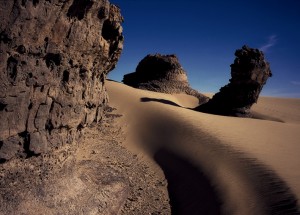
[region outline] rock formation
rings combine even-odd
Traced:
[[[104,107],[107,101],[107,97],[104,86],[104,81],[107,73],[115,67],[123,46],[122,28],[120,24],[123,20],[118,7],[112,5],[106,0],[13,0],[1,2],[0,7],[0,117],[0,163],[4,162],[15,156],[22,157],[34,156],[71,142],[75,141],[82,128],[101,119]]]
[[[260,93],[268,78],[272,76],[269,63],[264,59],[264,54],[257,49],[250,48],[246,46],[243,46],[242,49],[237,50],[235,53],[236,58],[234,62],[231,66],[231,77],[229,84],[221,88],[219,92],[214,95],[208,102],[196,108],[196,110],[204,112],[222,115],[238,116],[249,117],[251,116],[250,111],[251,106],[256,103]]]
[[[136,88],[165,93],[184,93],[195,96],[199,99],[199,105],[205,102],[209,99],[197,91],[193,89],[189,86],[187,75],[186,73],[180,64],[177,57],[174,55],[166,55],[156,54],[154,55],[148,55],[143,59],[140,62],[137,67],[135,72],[128,74],[124,75],[123,82],[125,84]]]

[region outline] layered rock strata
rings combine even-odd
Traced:
[[[82,128],[92,123],[102,119],[103,109],[107,102],[107,96],[104,86],[104,81],[108,72],[114,69],[123,47],[123,40],[121,24],[123,20],[119,8],[111,4],[106,0],[13,0],[11,1],[1,1],[0,8],[0,116],[0,162],[4,162],[16,156],[21,157],[28,157],[37,155],[67,143],[71,143],[76,140]]]
[[[197,97],[199,100],[199,104],[205,103],[208,99],[207,97],[195,90],[190,87],[188,80],[187,75],[185,71],[180,64],[178,58],[174,55],[166,55],[157,54],[153,55],[148,55],[143,59],[139,63],[137,67],[135,72],[128,74],[124,75],[123,82],[125,84],[136,88],[158,92],[173,94],[174,93],[185,93]]]
[[[196,108],[196,110],[204,112],[222,115],[237,116],[247,117],[251,117],[250,109],[253,104],[257,102],[260,93],[263,87],[266,83],[268,78],[272,76],[269,63],[265,60],[263,52],[256,49],[250,48],[247,46],[243,46],[242,49],[238,49],[235,53],[236,58],[231,66],[231,78],[226,86],[222,87],[219,92],[214,95],[208,102]]]

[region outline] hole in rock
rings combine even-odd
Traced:
[[[33,103],[31,101],[28,107],[28,110],[31,110],[33,106]]]
[[[29,158],[33,156],[37,156],[34,152],[30,150],[30,133],[26,131],[19,133],[19,137],[23,138],[24,142],[23,148],[25,153],[27,154],[26,158]]]
[[[105,7],[101,7],[98,12],[98,17],[100,20],[105,18],[107,13],[108,13]]]
[[[81,124],[79,124],[77,127],[77,131],[80,131],[85,127]]]
[[[69,81],[69,75],[70,75],[69,71],[65,70],[63,73],[63,77],[62,80],[65,84],[66,83]]]
[[[111,21],[107,20],[105,20],[103,24],[102,33],[102,37],[106,40],[113,40],[119,36],[119,32],[118,29],[116,29]]]
[[[81,68],[79,72],[79,75],[82,80],[84,80],[86,78],[87,74],[86,75],[87,71],[88,70]]]
[[[52,123],[51,119],[48,119],[45,125],[45,131],[46,129],[49,133],[50,135],[51,133],[51,132],[54,128],[54,127]]]
[[[73,3],[68,10],[67,15],[68,17],[73,18],[77,18],[78,20],[82,20],[87,12],[88,12],[91,7],[92,7],[93,3],[91,0],[74,0]]]
[[[33,0],[33,4],[35,7],[38,3],[39,5],[39,0]]]
[[[6,104],[2,102],[0,102],[0,111],[3,111],[7,105],[8,104]],[[1,144],[0,147],[1,149]]]
[[[8,36],[6,32],[2,31],[0,34],[0,42],[4,42],[6,44],[11,42],[12,41]]]
[[[59,66],[60,65],[62,60],[62,56],[60,54],[48,53],[44,58],[46,62],[46,64],[48,68],[54,64],[57,66]]]
[[[45,41],[45,45],[44,46],[47,51],[48,44],[49,42],[49,38],[47,37],[43,40]]]
[[[0,158],[0,164],[2,164],[6,162],[7,160],[3,158]]]
[[[21,54],[22,54],[26,53],[26,49],[25,46],[21,45],[19,47],[18,45],[17,52]]]
[[[96,106],[97,105],[91,102],[89,100],[85,105],[86,108],[91,109],[95,108]]]
[[[11,82],[15,82],[17,75],[17,67],[18,61],[14,58],[13,57],[9,57],[7,61],[7,74],[10,81]]]
[[[27,0],[22,0],[21,4],[24,8],[25,4],[26,6]]]

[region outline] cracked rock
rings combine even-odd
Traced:
[[[72,0],[68,1],[56,0],[49,1],[45,0],[11,0],[0,4],[0,121],[0,140],[2,144],[0,151],[0,159],[7,160],[18,155],[20,149],[7,142],[12,137],[18,137],[23,138],[21,147],[24,153],[30,153],[38,154],[59,146],[66,142],[75,141],[79,133],[78,128],[99,121],[102,117],[104,108],[107,102],[107,96],[104,86],[105,77],[115,66],[120,56],[123,46],[123,40],[121,23],[124,21],[119,8],[111,4],[106,0]]]

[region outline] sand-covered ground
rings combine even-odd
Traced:
[[[260,98],[257,104],[253,106],[254,118],[240,118],[220,116],[197,112],[192,110],[197,104],[197,99],[187,95],[171,95],[135,89],[113,81],[108,81],[106,85],[109,95],[111,106],[117,109],[116,113],[122,115],[117,121],[125,132],[126,140],[123,145],[126,149],[137,155],[138,159],[144,160],[159,177],[166,178],[168,185],[168,192],[172,213],[177,214],[294,214],[299,214],[299,207],[297,201],[300,195],[300,99]]]

